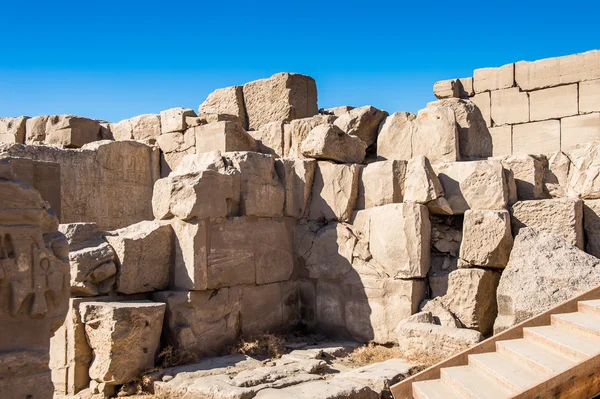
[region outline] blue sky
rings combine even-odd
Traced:
[[[388,111],[416,111],[433,99],[432,86],[435,81],[455,77],[471,76],[474,68],[497,66],[520,60],[532,60],[600,48],[600,1],[553,2],[523,1],[479,2],[323,1],[170,1],[22,1],[2,2],[3,21],[0,25],[0,116],[30,115],[68,113],[113,121],[177,106],[196,108],[212,90],[261,78],[283,71],[305,73],[317,79],[320,107],[370,104]]]

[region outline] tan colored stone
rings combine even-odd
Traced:
[[[367,145],[363,140],[358,137],[346,133],[337,126],[330,124],[324,124],[318,126],[311,130],[301,146],[302,155],[308,158],[337,161],[343,163],[362,163],[364,159]]]
[[[312,381],[301,384],[294,385],[279,389],[269,388],[259,391],[255,398],[260,399],[295,398],[300,399],[339,399],[343,398],[354,399],[377,399],[380,395],[366,384],[353,381],[330,380],[326,381]]]
[[[491,114],[491,96],[490,92],[482,92],[484,93],[479,93],[469,98],[475,105],[479,109],[484,120],[489,129],[492,125]]]
[[[359,165],[350,165],[336,164],[329,162],[319,161],[316,168],[314,180],[312,188],[312,194],[309,212],[309,218],[313,220],[330,220],[349,221],[357,200],[358,190],[358,181],[360,170]]]
[[[600,79],[591,81],[583,82],[579,83],[578,91],[579,113],[600,112]]]
[[[586,252],[600,259],[600,200],[585,200],[583,207],[583,215],[584,229],[587,241],[585,249]]]
[[[551,198],[558,198],[566,196],[568,189],[568,176],[571,165],[571,161],[565,153],[558,151],[548,156],[548,163],[545,169],[544,184],[544,190]]]
[[[507,156],[498,159],[505,168],[511,170],[515,181],[517,192],[517,196],[518,200],[525,200],[542,199],[546,197],[543,189],[546,160],[544,156],[523,155]]]
[[[349,227],[341,223],[329,223],[317,232],[312,239],[313,243],[308,252],[302,255],[305,259],[305,264],[310,278],[319,279],[335,279],[340,277],[349,272],[352,268],[352,258],[357,239]]]
[[[568,166],[568,176],[567,193],[571,196],[579,197],[585,199],[591,199],[600,198],[600,175],[598,171],[600,170],[600,143],[594,141],[593,143],[581,144],[569,149],[566,153],[569,161]]]
[[[473,79],[474,78],[471,77],[467,78],[460,78],[458,79],[459,85],[459,95],[462,99],[463,98],[473,97],[475,94],[473,86]]]
[[[514,74],[515,64],[509,64],[495,68],[483,68],[474,70],[473,85],[475,93],[478,93],[514,87],[515,83]]]
[[[556,235],[562,237],[572,245],[574,245],[583,250],[584,246],[583,225],[583,203],[581,200],[569,198],[561,198],[557,199],[552,199],[532,201],[522,201],[518,202],[512,206],[512,226],[515,237],[521,229],[525,227],[532,227],[541,231]]]
[[[460,159],[459,146],[459,136],[457,120],[454,112],[452,108],[446,106],[432,105],[428,105],[428,107],[419,111],[414,121],[414,130],[411,141],[412,147],[412,153],[411,157],[419,155],[425,156],[432,162],[440,162],[455,161]]]
[[[89,143],[100,140],[100,125],[98,121],[81,117],[70,115],[53,115],[48,118],[46,126],[46,130],[45,143],[47,144],[59,146],[67,148],[80,148]]]
[[[356,136],[366,143],[367,146],[373,144],[377,139],[380,124],[388,115],[388,113],[371,106],[362,106],[364,107],[355,108],[340,116],[335,120],[334,124],[349,135]]]
[[[21,116],[23,117],[5,118],[0,118],[0,142],[7,143],[16,143],[25,144],[26,122],[29,117]]]
[[[429,161],[425,156],[418,156],[409,160],[406,169],[406,177],[404,187],[404,201],[425,204],[438,198],[443,196],[444,192],[442,186]]]
[[[451,79],[435,82],[433,86],[433,90],[435,97],[439,99],[452,98],[456,98],[460,97],[460,85],[457,79]]]
[[[560,140],[561,134],[560,121],[556,120],[547,120],[549,121],[535,122],[523,124],[513,125],[513,155],[528,154],[541,154],[554,152],[560,150]]]
[[[590,80],[600,79],[600,50],[593,50],[587,52],[560,57],[543,59],[532,62],[521,61],[515,64],[515,77],[517,85],[524,90],[531,90]]]
[[[196,146],[196,153],[216,151],[255,151],[257,147],[255,139],[250,135],[237,123],[229,121],[222,121],[194,127],[194,131]]]
[[[520,123],[529,122],[529,100],[528,93],[519,91],[519,88],[511,88],[507,89],[497,90],[491,92],[491,119],[494,126],[500,125]]]
[[[285,131],[283,122],[271,122],[264,125],[258,130],[247,132],[257,141],[258,151],[262,153],[274,155],[276,157],[283,157],[285,153],[284,148],[284,137]]]
[[[110,130],[115,140],[134,140],[157,139],[161,133],[161,125],[160,116],[157,114],[144,114],[115,123],[110,124]]]
[[[193,117],[197,114],[191,109],[177,107],[166,110],[160,112],[161,133],[180,132],[184,131],[188,128],[186,120],[187,117]]]
[[[311,77],[299,74],[279,73],[267,78],[247,83],[243,87],[243,95],[248,121],[248,129],[257,130],[266,123],[278,121],[289,121],[293,119],[306,118],[317,114],[318,110],[317,103],[317,90],[315,81]]]
[[[503,125],[505,126],[492,127],[488,129],[490,133],[492,140],[492,156],[496,157],[499,156],[506,156],[512,154],[512,125]]]
[[[242,86],[232,86],[227,88],[218,89],[208,95],[207,99],[199,106],[198,114],[212,113],[230,115],[238,117],[241,125],[244,129],[248,129],[248,123],[245,110]]]
[[[37,117],[30,118],[26,120],[25,135],[25,144],[43,144],[45,140],[46,134],[46,126],[49,116],[35,116]]]
[[[501,210],[506,209],[508,198],[508,189],[501,162],[490,160],[485,161],[457,162],[434,164],[433,168],[438,176],[444,190],[444,196],[451,208],[453,214],[463,214],[467,209],[480,210]]]
[[[156,142],[162,152],[170,153],[171,152],[185,152],[191,149],[195,149],[195,134],[193,129],[188,129],[185,133],[179,132],[166,133],[161,135],[157,137]]]
[[[578,145],[600,140],[600,113],[593,113],[591,114],[574,116],[561,119],[561,149],[566,150],[570,149]]]
[[[435,298],[430,300],[428,299],[424,300],[420,306],[420,313],[414,315],[420,318],[420,317],[416,315],[425,315],[430,313],[433,318],[433,323],[439,325],[447,327],[451,327],[460,328],[461,324],[449,310],[445,306],[441,298]],[[427,319],[425,322],[429,322]]]
[[[460,254],[459,267],[470,267],[475,266],[499,268],[504,268],[508,262],[508,260],[513,243],[510,221],[510,214],[506,211],[476,211],[470,210],[465,212],[463,230],[463,237],[460,249]]]
[[[537,90],[529,92],[530,112],[530,121],[537,121],[576,115],[578,114],[578,87],[576,83],[571,85],[561,86],[547,89]]]
[[[284,125],[284,151],[287,157],[296,158],[303,158],[301,150],[301,145],[308,135],[311,130],[320,125],[327,124],[332,124],[337,118],[337,116],[331,115],[316,115],[308,118],[295,119]]]
[[[252,337],[252,336],[263,333],[273,333],[280,332],[285,326],[285,306],[289,299],[284,291],[286,287],[286,283],[274,283],[265,285],[253,286],[245,286],[241,288],[241,331],[244,336]]]
[[[275,161],[275,166],[279,177],[285,189],[285,198],[284,215],[293,217],[297,219],[301,219],[305,217],[308,211],[312,186],[315,172],[317,164],[317,160],[310,160],[283,158]]]
[[[392,159],[407,160],[413,157],[412,144],[413,122],[417,115],[406,112],[398,112],[389,116],[382,122],[378,138],[377,153],[378,157],[386,159]]]
[[[124,302],[85,302],[80,305],[81,318],[85,325],[86,337],[93,351],[94,355],[89,372],[92,379],[98,382],[107,382],[113,385],[121,384],[132,380],[142,372],[154,367],[154,360],[158,350],[165,308],[165,304],[146,301]]]
[[[370,163],[362,168],[360,173],[358,185],[358,197],[356,205],[356,209],[364,209],[394,203],[398,203],[403,202],[403,194],[405,183],[406,167],[406,161],[398,160],[389,160]]]
[[[369,235],[370,249],[374,260],[381,265],[388,275],[394,278],[410,278],[425,277],[429,268],[429,247],[431,228],[429,220],[429,213],[424,205],[404,203],[406,204],[391,204],[373,208],[370,212],[370,231]]]
[[[337,107],[327,108],[324,110],[328,115],[341,116],[341,115],[350,111],[356,107],[350,106],[339,106]]]

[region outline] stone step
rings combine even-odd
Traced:
[[[513,397],[517,391],[502,385],[498,382],[476,369],[470,366],[459,366],[441,369],[441,380],[451,387],[461,395],[466,398],[475,399],[503,399]]]
[[[600,316],[588,313],[575,312],[573,313],[555,314],[551,316],[551,324],[554,326],[559,326],[572,332],[581,334],[591,338],[600,338]]]
[[[413,393],[414,399],[462,399],[463,397],[459,395],[456,391],[442,381],[438,379],[439,380],[431,380],[416,382],[412,384]]]
[[[468,355],[469,365],[481,371],[486,375],[500,383],[503,386],[516,391],[523,391],[530,388],[543,381],[549,376],[549,373],[545,373],[524,367],[519,363],[508,357],[500,353],[492,352],[472,355]]]
[[[530,327],[523,330],[524,337],[535,341],[541,344],[548,346],[562,354],[572,357],[580,361],[600,354],[600,339],[595,339],[583,336],[558,326],[539,326],[537,327]]]
[[[530,339],[516,339],[496,342],[497,351],[504,354],[523,366],[532,368],[543,373],[556,374],[564,371],[576,364],[576,360],[566,356],[562,355],[549,347],[540,344]]]
[[[582,301],[578,302],[578,308],[579,312],[584,313],[594,314],[600,316],[600,300],[588,300],[586,301]]]

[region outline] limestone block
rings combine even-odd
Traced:
[[[257,130],[266,123],[278,121],[289,121],[293,119],[306,118],[317,114],[318,110],[317,103],[317,90],[315,81],[311,77],[299,74],[279,73],[267,78],[247,83],[243,87],[243,95],[248,121],[248,129]]]
[[[377,153],[378,157],[386,159],[393,159],[408,160],[413,156],[412,145],[413,122],[417,115],[406,112],[397,112],[389,116],[382,122],[378,138]]]
[[[296,158],[303,158],[301,147],[302,142],[305,140],[311,130],[320,125],[327,124],[332,124],[337,118],[337,116],[331,115],[323,115],[319,114],[308,118],[295,119],[284,125],[284,151],[287,157]]]
[[[544,156],[524,155],[517,155],[497,158],[505,168],[511,170],[516,186],[518,200],[525,200],[542,199],[546,197],[543,189],[546,160]]]
[[[193,117],[197,114],[191,109],[178,107],[166,110],[160,112],[161,133],[180,132],[184,131],[188,128],[186,120],[187,117]]]
[[[555,87],[541,90],[537,90],[529,92],[530,108],[530,121],[537,121],[576,115],[578,114],[578,84]]]
[[[490,133],[492,140],[492,156],[506,156],[512,154],[512,125],[503,125],[505,126],[491,127],[488,129]]]
[[[445,306],[443,302],[442,298],[435,298],[430,300],[426,299],[421,303],[420,308],[420,313],[414,314],[415,318],[420,318],[429,313],[433,319],[433,323],[441,326],[450,327],[461,328],[461,324],[449,310]],[[430,322],[427,319],[426,322]]]
[[[89,143],[100,140],[100,125],[98,121],[81,117],[70,115],[53,115],[48,118],[46,128],[45,144],[60,146],[66,148],[80,148]]]
[[[475,105],[479,109],[484,120],[488,128],[492,126],[491,113],[491,96],[490,92],[482,92],[484,93],[479,93],[469,98]]]
[[[515,241],[508,265],[504,270],[497,290],[498,314],[494,327],[494,332],[498,333],[508,328],[595,287],[600,283],[600,262],[596,257],[587,254],[580,250],[558,235],[548,233],[531,228],[525,228],[515,237]]]
[[[410,363],[403,359],[391,359],[375,363],[340,373],[334,375],[333,380],[358,382],[366,384],[376,392],[381,392],[381,398],[388,398],[391,394],[390,387],[411,375],[418,368],[414,364]]]
[[[444,192],[442,186],[429,161],[425,156],[417,156],[409,160],[406,169],[406,177],[404,187],[404,201],[425,204],[438,198],[443,196]]]
[[[419,155],[425,156],[432,162],[446,162],[460,160],[459,143],[459,136],[457,120],[454,110],[450,107],[437,105],[428,105],[428,107],[419,111],[414,121],[413,131],[411,140],[412,150],[411,157]]]
[[[15,118],[6,117],[0,118],[0,142],[5,143],[18,143],[23,144],[25,143],[26,127],[26,122],[28,117],[23,116],[21,117],[13,117]]]
[[[570,149],[565,153],[568,158],[568,178],[567,191],[570,196],[574,196],[586,199],[591,199],[600,198],[600,176],[598,172],[600,169],[600,144],[594,141],[593,143],[581,144]]]
[[[559,151],[561,147],[560,139],[561,135],[561,126],[559,120],[547,120],[549,121],[536,122],[513,125],[513,155],[526,154],[544,154]]]
[[[473,86],[475,93],[480,93],[482,92],[510,88],[515,85],[514,72],[515,64],[509,64],[495,68],[483,68],[474,70],[473,82]]]
[[[515,64],[515,77],[517,85],[524,90],[531,90],[590,80],[600,79],[600,50],[593,50],[587,52],[560,57],[544,59],[532,62],[521,61]]]
[[[329,223],[318,231],[312,238],[312,245],[309,250],[303,256],[305,259],[305,264],[310,278],[319,279],[335,279],[340,277],[349,272],[352,268],[352,258],[357,239],[350,228],[344,224],[340,223]]]
[[[297,219],[301,219],[305,217],[308,211],[312,186],[315,172],[317,164],[317,160],[283,158],[275,161],[275,166],[279,177],[285,189],[285,198],[284,215],[293,217]]]
[[[117,123],[112,123],[108,125],[115,140],[134,140],[157,139],[161,133],[161,120],[159,114],[144,114],[128,119],[123,120]]]
[[[350,111],[356,107],[350,106],[339,106],[337,107],[327,108],[324,110],[327,115],[341,116],[341,115]]]
[[[453,99],[438,100],[437,102],[429,103],[434,106],[449,107],[454,111],[456,122],[458,126],[458,139],[460,155],[462,158],[471,159],[485,158],[492,155],[492,139],[481,111],[476,104],[468,100],[462,99]]]
[[[425,206],[418,204],[402,203],[404,204],[391,204],[373,208],[370,212],[370,230],[369,234],[370,248],[374,260],[381,265],[388,275],[394,278],[410,278],[425,277],[429,268],[430,241],[431,227],[429,220],[429,214]]]
[[[275,159],[273,156],[252,152],[232,152],[223,154],[240,173],[240,190],[241,194],[240,209],[240,215],[267,217],[275,217],[282,216],[283,212],[285,197],[285,189],[278,176],[275,169]]]
[[[520,123],[529,122],[529,100],[528,93],[519,91],[519,88],[511,88],[507,89],[497,90],[491,92],[491,119],[494,126],[500,125]]]
[[[456,98],[460,97],[460,85],[457,79],[451,79],[435,82],[433,86],[433,90],[435,97],[439,99],[452,98]]]
[[[319,161],[316,168],[312,191],[309,213],[309,218],[313,220],[330,220],[349,221],[357,199],[358,189],[358,181],[360,170],[359,165],[352,165],[336,164],[324,161]]]
[[[202,290],[256,283],[261,284],[288,280],[293,270],[293,261],[290,232],[284,221],[273,219],[246,217],[237,218],[193,220],[186,222],[174,219],[172,224],[175,235],[175,251],[174,284],[178,289]]]
[[[107,233],[106,239],[117,255],[118,263],[117,291],[124,294],[129,294],[162,290],[167,288],[173,261],[172,244],[173,231],[170,225],[154,221],[143,221],[118,230]]]
[[[569,198],[560,198],[556,199],[552,199],[532,201],[522,201],[518,202],[512,206],[512,226],[515,237],[523,227],[531,227],[563,238],[572,245],[574,245],[583,250],[584,246],[583,225],[583,204],[581,200]]]
[[[463,230],[463,236],[460,249],[460,254],[459,267],[469,267],[476,266],[496,268],[504,268],[508,262],[513,243],[510,221],[510,214],[506,211],[469,210],[465,212]]]
[[[407,165],[406,161],[398,160],[388,160],[370,163],[362,168],[360,174],[358,184],[358,197],[356,205],[356,209],[364,209],[392,203],[399,203],[403,201],[403,192],[405,184],[405,178]]]
[[[284,139],[285,131],[283,122],[271,122],[264,125],[258,130],[248,132],[248,134],[254,138],[257,142],[258,151],[262,153],[274,155],[276,157],[282,157],[285,155],[284,144]]]
[[[473,86],[473,79],[474,78],[471,77],[467,78],[460,78],[458,79],[459,85],[459,95],[462,99],[463,98],[473,97],[475,94]]]
[[[571,165],[571,161],[567,155],[563,152],[559,151],[548,155],[547,165],[545,169],[544,184],[544,191],[552,198],[558,198],[566,196],[568,189],[568,182],[569,172]]]
[[[444,196],[450,206],[452,214],[463,214],[467,209],[480,210],[501,210],[506,209],[508,198],[508,189],[502,165],[499,161],[488,160],[487,161],[456,162],[436,164],[432,165],[439,179],[444,190]]]
[[[85,326],[86,337],[93,351],[94,356],[89,371],[91,378],[98,382],[105,382],[115,385],[127,382],[140,375],[140,373],[153,367],[155,357],[159,348],[159,344],[165,310],[165,304],[146,301],[124,301],[122,302],[85,302],[80,305],[81,318]]]
[[[25,123],[26,123],[25,130],[25,144],[43,144],[45,140],[46,134],[46,126],[49,116],[35,116],[37,117],[28,118]]]
[[[156,292],[151,295],[153,301],[166,303],[165,322],[165,337],[167,342],[178,349],[196,356],[215,356],[226,346],[234,344],[237,337],[240,323],[240,311],[241,289],[237,287],[229,288],[225,287],[217,290],[197,291],[168,291]]]
[[[248,129],[248,123],[245,110],[242,86],[233,86],[219,89],[218,89],[208,95],[207,99],[199,106],[198,114],[203,114],[210,113],[230,115],[238,117],[241,125],[244,129]]]
[[[192,128],[195,136],[196,150],[197,154],[205,152],[218,151],[254,151],[257,149],[256,140],[243,129],[238,123],[229,121],[221,121],[199,126]]]
[[[350,135],[358,137],[367,144],[367,146],[372,144],[376,141],[380,123],[388,116],[388,113],[371,106],[364,106],[359,108],[355,108],[339,116],[334,123],[337,126],[343,131]]]
[[[569,117],[561,119],[561,149],[567,150],[576,146],[577,145],[600,140],[600,113],[589,114]]]
[[[318,126],[311,130],[306,138],[301,145],[302,155],[308,158],[328,160],[344,163],[362,163],[364,159],[367,145],[364,141],[357,136],[351,135],[346,133],[337,126],[332,124],[324,124]]]
[[[600,112],[600,79],[591,81],[581,82],[580,81],[578,89],[579,113]]]
[[[251,337],[257,334],[280,331],[284,326],[284,302],[288,299],[284,297],[281,283],[275,283],[271,284],[254,286],[245,286],[241,288],[241,321],[242,319],[241,331],[244,336]]]

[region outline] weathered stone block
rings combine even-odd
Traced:
[[[426,157],[432,162],[446,162],[460,160],[458,123],[454,110],[450,107],[438,105],[428,105],[428,107],[419,111],[414,121],[411,143],[412,147],[412,152],[411,157],[421,155]]]
[[[523,124],[513,125],[513,155],[526,154],[544,154],[559,151],[561,143],[560,144],[561,130],[560,121],[556,120],[547,120],[549,121],[535,122]]]
[[[254,335],[269,332],[279,332],[284,326],[284,310],[286,299],[283,294],[282,289],[282,283],[275,283],[265,285],[241,287],[241,331],[244,336],[250,337]]]
[[[491,96],[490,92],[482,92],[484,93],[479,93],[469,98],[475,105],[479,109],[484,120],[488,128],[492,126],[491,113]]]
[[[26,127],[26,122],[28,117],[23,116],[21,117],[17,117],[11,118],[7,117],[3,118],[0,118],[0,142],[7,143],[16,143],[23,144],[25,143]]]
[[[458,79],[459,85],[459,95],[462,99],[463,98],[473,97],[475,94],[473,86],[473,79],[474,78],[471,77],[467,78],[460,78]]]
[[[571,85],[562,86],[529,92],[530,110],[530,121],[537,121],[576,115],[578,114],[578,87],[576,83]]]
[[[26,120],[25,133],[25,144],[43,144],[45,140],[46,134],[46,126],[49,116],[37,116],[35,117],[29,118]]]
[[[238,123],[229,121],[221,121],[199,126],[192,128],[195,136],[196,150],[197,154],[205,152],[218,151],[254,151],[257,149],[256,140],[243,129]]]
[[[473,79],[473,86],[475,93],[479,93],[513,87],[515,83],[514,74],[514,70],[515,64],[508,64],[503,66],[495,68],[487,68],[475,69]]]
[[[283,122],[271,122],[264,125],[258,130],[249,131],[248,134],[256,140],[257,144],[257,148],[259,152],[272,155],[276,157],[283,157],[285,154],[284,146],[285,138],[284,140],[285,131]]]
[[[506,211],[468,210],[464,214],[463,234],[460,248],[459,261],[459,267],[470,267],[475,266],[499,268],[504,268],[508,262],[513,243],[510,220],[510,214]]]
[[[308,118],[295,119],[284,125],[284,152],[287,157],[296,158],[303,158],[301,147],[302,142],[305,140],[311,130],[320,125],[325,124],[332,124],[337,118],[337,116],[331,115],[323,115],[319,114]]]
[[[368,145],[373,144],[377,139],[380,124],[388,115],[388,113],[371,106],[364,106],[359,108],[355,108],[340,116],[335,120],[334,124],[348,134],[359,138]]]
[[[180,132],[184,131],[188,128],[186,118],[196,116],[196,113],[191,109],[178,107],[165,110],[160,112],[161,133]]]
[[[589,81],[579,83],[578,91],[579,95],[579,113],[600,112],[600,79],[597,80]]]
[[[123,120],[117,123],[113,123],[109,124],[110,131],[112,134],[115,140],[134,140],[157,139],[161,133],[161,122],[159,114],[144,114],[129,119]]]
[[[523,200],[544,199],[545,195],[543,187],[544,180],[546,159],[542,156],[523,155],[507,156],[498,159],[504,167],[512,172],[515,181],[517,192],[517,200]]]
[[[406,176],[404,184],[404,202],[414,202],[424,204],[442,197],[444,193],[442,186],[429,161],[426,157],[420,156],[409,159],[406,169]]]
[[[416,117],[414,114],[406,112],[398,112],[390,115],[382,122],[378,136],[377,153],[378,157],[386,159],[390,159],[409,160],[413,155],[412,144],[413,122]]]
[[[358,189],[358,181],[360,170],[359,165],[352,165],[336,164],[329,162],[319,161],[316,168],[314,180],[312,188],[312,194],[309,214],[309,218],[313,220],[330,220],[349,221],[357,199]]]
[[[451,79],[435,82],[433,86],[433,90],[435,97],[439,99],[452,98],[460,98],[460,85],[457,79]]]
[[[600,113],[593,113],[591,114],[574,116],[561,119],[561,149],[567,150],[576,146],[577,145],[600,140]]]
[[[293,217],[297,219],[301,219],[305,217],[308,211],[311,192],[315,172],[317,164],[317,160],[310,160],[283,158],[275,161],[275,166],[279,177],[285,189],[285,198],[284,215]]]
[[[519,88],[511,88],[507,89],[497,90],[491,92],[491,119],[494,125],[500,125],[520,123],[529,122],[529,100],[528,93],[519,91]]]
[[[505,126],[491,127],[490,126],[489,130],[492,140],[492,156],[504,156],[512,154],[512,125],[503,125]]]
[[[48,118],[46,125],[46,130],[45,143],[48,144],[60,146],[67,148],[80,148],[89,143],[100,140],[100,125],[98,121],[71,115],[53,115]]]
[[[312,244],[309,250],[301,256],[305,259],[305,265],[308,271],[309,277],[315,279],[334,279],[342,277],[352,269],[352,258],[357,239],[350,228],[344,224],[340,223],[329,223],[318,231],[314,236],[311,236]]]
[[[208,95],[207,99],[199,106],[198,113],[212,113],[228,115],[232,115],[238,117],[241,125],[244,129],[248,129],[248,123],[244,103],[242,86],[233,86],[219,89],[218,89]]]
[[[302,155],[308,158],[328,160],[344,163],[362,163],[364,159],[367,145],[363,140],[358,137],[346,133],[337,126],[330,124],[325,124],[316,127],[309,132],[309,134],[302,143],[301,147]]]
[[[583,207],[583,216],[584,228],[587,241],[585,251],[590,254],[600,259],[600,200],[585,200]]]
[[[399,203],[403,201],[403,191],[405,183],[406,167],[406,161],[398,160],[389,160],[371,163],[362,168],[360,174],[358,184],[358,197],[356,205],[356,209],[364,209],[394,203]]]
[[[328,108],[325,109],[325,113],[329,115],[340,116],[345,113],[355,108],[356,107],[350,106],[340,106],[336,107]]]

